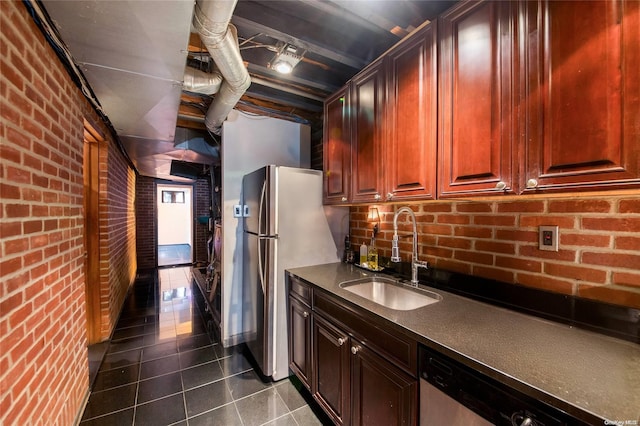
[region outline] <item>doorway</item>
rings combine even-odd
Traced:
[[[99,249],[100,245],[99,218],[99,161],[100,147],[103,143],[104,139],[94,126],[85,120],[84,125],[83,163],[84,191],[84,229],[85,263],[84,267],[85,279],[85,299],[87,326],[87,341],[90,346],[102,340],[101,330],[100,291]]]
[[[193,189],[191,185],[163,184],[158,184],[156,188],[157,192],[157,215],[158,219],[157,240],[158,266],[167,266],[191,264],[193,257],[193,204],[192,195]]]

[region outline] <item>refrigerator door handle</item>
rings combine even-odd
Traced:
[[[267,233],[263,233],[262,226],[263,222],[262,220],[265,215],[266,217],[266,213],[264,211],[265,204],[264,203],[265,199],[267,180],[266,182],[266,178],[263,184],[261,192],[259,205],[258,222],[258,235],[261,236],[266,234]]]
[[[259,276],[263,294],[265,294],[265,271],[263,267],[262,256],[262,248],[261,250],[262,242],[262,237],[261,239],[262,231],[262,224],[264,201],[267,181],[265,180],[262,187],[259,205],[258,218],[258,254]]]
[[[258,253],[259,275],[260,283],[261,285],[263,294],[265,294],[265,273],[263,269],[262,254],[261,246],[263,241],[263,239],[259,237],[258,238]]]

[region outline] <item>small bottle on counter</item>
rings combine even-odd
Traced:
[[[363,244],[360,247],[360,265],[362,265],[366,263],[367,261],[368,251],[367,246],[365,243],[361,243]]]
[[[378,256],[377,249],[375,245],[375,238],[371,238],[371,243],[368,249],[367,262],[368,268],[372,269],[373,270],[377,270],[378,268]]]
[[[346,235],[345,238],[344,243],[343,262],[348,263],[352,263],[353,259],[352,255],[349,254],[352,253],[350,239],[349,235]]]

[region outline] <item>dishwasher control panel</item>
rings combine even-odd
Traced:
[[[422,393],[425,384],[428,383],[465,407],[495,425],[518,426],[551,426],[588,425],[565,412],[528,396],[477,371],[432,349],[420,345],[419,352],[419,364]]]

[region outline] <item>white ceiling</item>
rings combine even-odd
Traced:
[[[188,160],[203,161],[197,154],[190,152],[181,153],[173,145],[179,106],[194,4],[193,0],[95,1],[74,1],[44,0],[43,3],[75,61],[84,74],[93,91],[120,138],[129,156],[141,174],[160,178],[177,179],[170,174],[171,159],[186,156]]]

